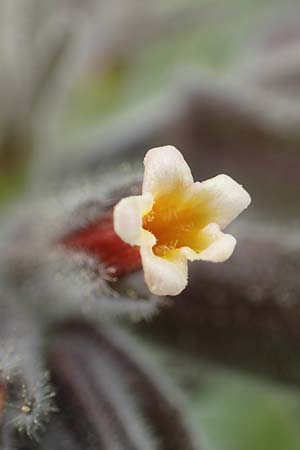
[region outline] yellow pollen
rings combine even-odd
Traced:
[[[210,237],[201,231],[210,221],[210,216],[207,199],[199,196],[188,196],[183,189],[178,189],[173,192],[161,195],[156,198],[153,206],[150,212],[143,217],[143,228],[153,234],[156,239],[156,243],[153,249],[155,255],[166,258],[171,258],[175,250],[184,247],[188,247],[197,252],[204,250],[210,243]]]
[[[21,410],[21,412],[26,413],[27,413],[31,412],[31,408],[27,405],[22,405]]]

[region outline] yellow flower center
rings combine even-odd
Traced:
[[[155,200],[151,211],[143,217],[143,228],[153,234],[156,239],[156,243],[153,249],[155,255],[166,258],[171,258],[174,254],[174,250],[184,247],[188,247],[197,252],[204,250],[210,244],[211,240],[209,236],[201,230],[211,221],[209,219],[210,215],[206,200],[200,195],[189,196],[181,189],[177,189],[176,191],[158,196]]]

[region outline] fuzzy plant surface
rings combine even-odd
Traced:
[[[100,79],[118,60],[127,59],[139,36],[155,35],[171,17],[168,11],[162,17],[159,2],[137,8],[135,0],[106,2],[99,1],[77,2],[66,0],[52,4],[46,0],[0,0],[1,66],[0,93],[3,107],[0,112],[0,191],[3,204],[27,182],[28,190],[15,205],[11,204],[1,215],[0,274],[0,450],[33,449],[74,449],[145,450],[198,449],[201,445],[186,417],[184,403],[173,384],[151,365],[135,340],[128,337],[123,324],[153,317],[167,301],[149,296],[143,284],[137,290],[120,280],[140,266],[139,254],[126,246],[112,231],[112,208],[124,193],[134,194],[140,184],[139,176],[128,175],[116,167],[106,175],[78,177],[76,183],[57,183],[53,177],[50,190],[48,169],[61,153],[64,117],[74,87],[95,68]],[[178,11],[171,12],[177,33]],[[187,14],[187,24],[193,15]]]
[[[129,336],[120,322],[152,318],[166,302],[148,296],[144,287],[130,289],[115,281],[141,264],[135,251],[132,256],[113,232],[111,222],[112,206],[121,190],[131,193],[136,190],[136,180],[109,175],[115,192],[106,184],[80,190],[80,194],[73,191],[37,204],[22,205],[3,226],[4,238],[1,243],[1,391],[3,399],[1,403],[1,448],[45,448],[73,448],[73,440],[77,448],[88,449],[98,448],[111,449],[195,449],[202,448],[187,420],[183,401],[171,382],[151,365],[134,339]]]
[[[123,122],[114,121],[106,132],[98,132],[99,124],[95,117],[96,129],[78,138],[79,131],[72,129],[76,139],[65,140],[65,119],[72,109],[72,93],[94,73],[104,99],[108,80],[122,80],[130,67],[141,67],[153,84],[153,73],[143,61],[158,35],[168,37],[167,54],[172,39],[201,21],[202,39],[207,32],[206,25],[222,19],[228,28],[237,17],[221,9],[218,2],[184,9],[161,8],[161,2],[141,3],[134,0],[53,2],[34,0],[1,0],[0,5],[0,95],[0,195],[7,200],[15,189],[19,193],[26,174],[29,188],[16,204],[1,210],[0,267],[0,450],[198,450],[208,448],[204,438],[190,421],[185,399],[166,373],[152,361],[144,346],[136,336],[140,333],[174,351],[182,358],[188,354],[195,362],[204,357],[235,369],[240,367],[289,384],[299,385],[299,297],[299,232],[287,222],[298,218],[300,185],[299,134],[299,53],[298,10],[291,14],[297,23],[292,34],[289,20],[278,27],[272,19],[252,52],[249,64],[240,64],[223,78],[214,77],[198,68],[185,74],[180,82],[165,89],[166,95],[158,95]],[[189,289],[175,301],[150,296],[139,276],[131,273],[140,266],[139,255],[112,235],[112,209],[121,197],[138,193],[141,181],[136,163],[149,148],[167,143],[179,146],[192,164],[195,175],[201,179],[225,171],[244,181],[256,199],[250,223],[241,223],[235,232],[242,243],[232,261],[224,268],[196,266],[191,273]],[[263,223],[278,217],[282,225],[271,229]],[[75,124],[81,109],[74,107]],[[84,102],[89,97],[84,90]]]

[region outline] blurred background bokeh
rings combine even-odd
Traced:
[[[231,264],[242,264],[240,271],[233,268],[228,277],[251,279],[246,296],[259,304],[261,289],[258,280],[270,277],[269,301],[287,307],[293,317],[300,298],[298,282],[300,265],[295,266],[295,248],[299,249],[300,167],[300,2],[285,0],[151,0],[0,0],[0,215],[4,218],[15,203],[55,192],[60,186],[73,185],[83,177],[92,179],[117,166],[127,171],[131,163],[140,164],[147,149],[157,145],[173,144],[183,152],[196,178],[201,180],[219,173],[227,173],[244,185],[252,195],[253,204],[245,216],[245,223],[240,232],[239,256]],[[145,346],[172,379],[181,386],[188,398],[192,419],[201,430],[206,447],[217,450],[300,450],[300,347],[297,334],[300,321],[290,322],[286,315],[280,325],[271,307],[264,310],[261,328],[248,322],[235,304],[245,301],[238,284],[234,308],[235,320],[222,322],[222,315],[199,322],[199,340],[211,339],[212,334],[220,334],[212,348],[198,342],[196,324],[192,337],[177,348],[178,334],[184,336],[189,325],[189,318],[182,326],[170,327],[171,338],[164,335],[165,323],[161,318],[157,326],[146,325]],[[279,258],[276,245],[281,237],[287,240],[284,262]],[[259,238],[247,239],[253,227],[259,227]],[[143,334],[143,323],[135,332]],[[189,290],[184,299],[188,308]],[[201,300],[201,285],[196,288]],[[189,343],[194,340],[194,345],[189,353]],[[272,239],[265,244],[264,235]],[[227,315],[232,314],[229,301]],[[247,243],[243,251],[243,235]],[[276,269],[271,265],[276,258]]]

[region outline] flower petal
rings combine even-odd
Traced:
[[[151,248],[147,247],[141,247],[141,254],[144,271],[145,279],[149,289],[154,295],[178,295],[186,287],[188,279],[187,266],[187,259],[177,251],[173,259],[165,259],[154,255]]]
[[[236,239],[231,235],[222,233],[219,226],[216,224],[210,224],[198,233],[206,235],[206,239],[209,239],[211,242],[206,249],[200,252],[196,252],[188,247],[184,247],[179,250],[189,261],[200,260],[214,262],[223,262],[227,260],[232,254],[234,250],[236,243]]]
[[[143,184],[143,194],[149,192],[155,197],[157,194],[169,192],[185,187],[193,183],[193,178],[189,167],[182,155],[174,146],[165,146],[163,147],[154,148],[148,151],[144,159],[145,170]]]
[[[223,174],[200,183],[195,183],[192,187],[193,195],[199,196],[200,202],[203,203],[203,198],[205,198],[209,209],[209,223],[217,223],[222,230],[224,228],[230,223],[245,209],[248,207],[251,202],[251,198],[247,191],[239,184],[230,177]]]
[[[114,208],[114,229],[117,235],[125,242],[132,245],[141,245],[145,238],[145,233],[150,236],[150,233],[142,229],[142,216],[151,210],[153,203],[153,199],[150,193],[140,196],[133,196],[122,199]]]

